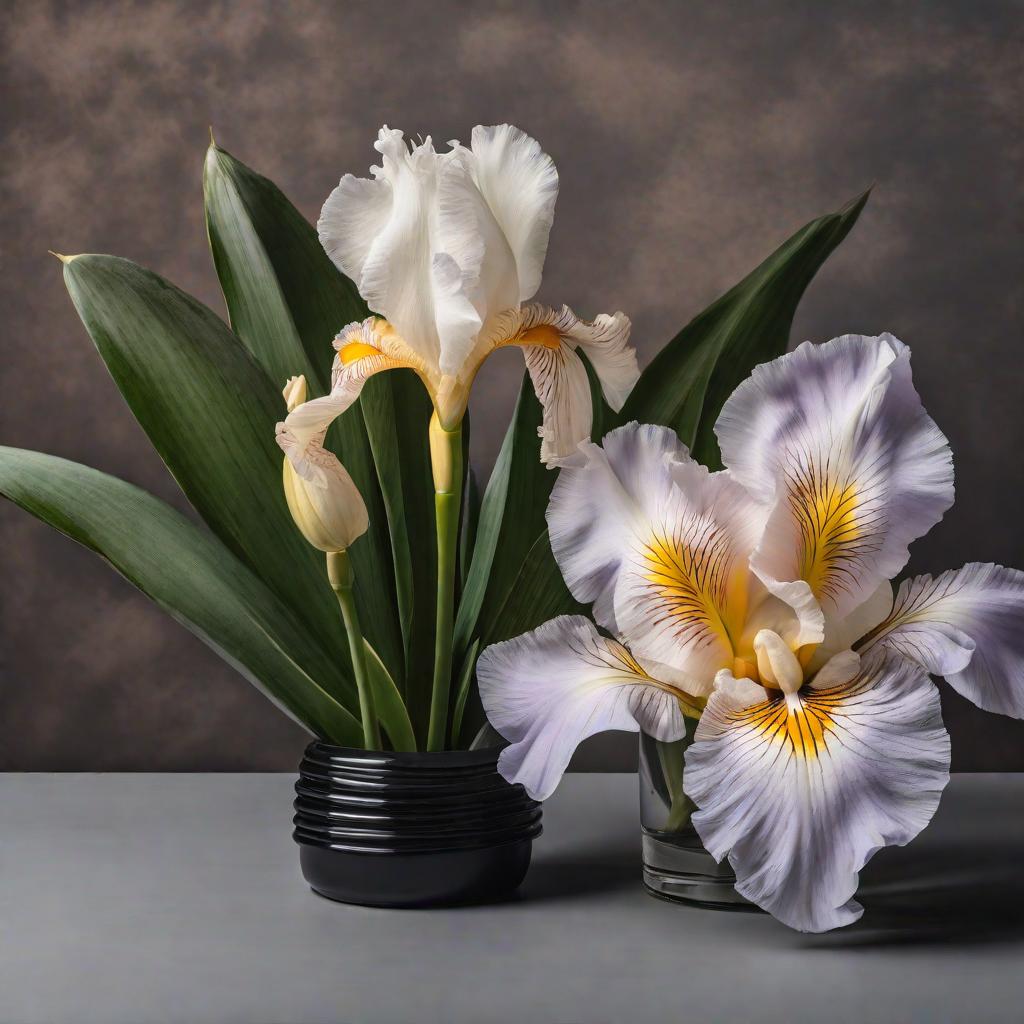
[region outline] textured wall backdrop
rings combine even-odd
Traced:
[[[182,507],[173,484],[117,394],[72,308],[49,250],[114,252],[153,268],[219,311],[223,309],[204,236],[200,174],[209,124],[222,145],[277,182],[311,219],[343,171],[366,173],[379,124],[464,140],[473,124],[512,121],[537,137],[557,162],[563,184],[541,297],[567,301],[584,314],[621,307],[632,315],[642,363],[685,321],[734,282],[799,225],[877,183],[859,226],[813,284],[797,318],[793,341],[890,330],[913,346],[915,378],[927,407],[950,437],[957,459],[958,505],[914,551],[913,568],[934,571],[978,558],[1024,567],[1021,253],[1016,192],[1021,179],[1020,6],[1014,3],[533,3],[302,3],[240,2],[52,3],[4,3],[2,310],[5,327],[0,442],[43,449],[123,476]],[[231,670],[88,553],[6,504],[2,505],[0,767],[8,769],[268,769],[294,767],[304,737]],[[957,768],[1024,769],[1024,724],[984,715],[942,687]],[[474,455],[490,466],[522,368],[512,352],[490,363],[474,394]],[[629,764],[634,742],[620,736],[590,745],[582,762]]]

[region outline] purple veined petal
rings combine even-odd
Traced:
[[[897,653],[919,664],[933,674],[944,676],[957,692],[985,710],[1024,719],[1024,572],[989,563],[970,563],[958,570],[949,570],[934,578],[926,574],[903,582],[888,617],[864,639],[860,649],[867,651],[880,647]]]
[[[686,697],[666,684],[652,678],[622,645],[601,635],[590,621],[580,616],[562,616],[518,637],[486,648],[476,665],[481,698],[489,722],[511,743],[500,755],[499,770],[509,781],[521,783],[535,799],[546,799],[556,788],[576,747],[587,737],[608,730],[643,731],[661,740],[675,740],[686,734],[680,697]]]
[[[699,807],[692,820],[706,848],[719,860],[727,857],[737,876],[736,890],[786,924],[801,931],[819,932],[850,924],[860,917],[863,909],[854,900],[861,868],[880,847],[909,843],[930,822],[949,777],[950,742],[942,722],[937,690],[922,669],[904,660],[887,656],[865,658],[853,678],[836,683],[851,670],[822,671],[823,686],[805,685],[794,698],[722,672],[686,754],[685,791]]]

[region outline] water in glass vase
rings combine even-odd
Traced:
[[[687,737],[672,743],[660,742],[645,734],[640,733],[639,772],[644,884],[651,893],[663,898],[725,909],[756,909],[734,889],[735,876],[726,860],[720,866],[704,848],[690,820],[695,807],[683,791],[684,751],[692,740],[697,721],[687,718]]]

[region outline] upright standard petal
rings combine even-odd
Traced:
[[[863,910],[853,899],[862,867],[881,846],[907,844],[930,822],[949,777],[949,740],[942,723],[937,691],[920,668],[899,658],[875,657],[858,664],[848,653],[836,657],[800,693],[787,696],[721,672],[686,757],[685,790],[700,808],[692,820],[706,848],[720,861],[727,856],[737,876],[736,890],[792,928],[817,933],[854,922]]]
[[[454,153],[437,154],[429,137],[410,149],[401,132],[383,127],[375,144],[383,163],[371,169],[374,181],[346,176],[328,198],[317,225],[322,245],[340,269],[352,277],[370,308],[386,318],[420,359],[433,368],[439,365],[442,347],[438,324],[460,335],[477,333],[481,322],[465,291],[466,280],[478,277],[482,248],[474,237],[454,255],[441,251],[439,236],[441,225],[439,186],[456,157]],[[470,264],[459,265],[456,256]]]
[[[441,373],[454,377],[462,376],[481,337],[489,334],[503,314],[519,306],[519,283],[514,255],[502,228],[474,180],[472,155],[453,141],[453,150],[438,166],[438,199],[433,258],[436,316],[440,347],[439,364]]]
[[[370,168],[375,180],[359,180],[347,174],[326,201],[317,225],[322,245],[341,270],[351,276],[372,310],[388,318],[406,336],[411,347],[425,360],[436,365],[439,349],[433,306],[433,282],[431,276],[430,220],[436,204],[436,155],[429,140],[410,153],[401,132],[383,127],[374,146],[382,157],[382,166]]]
[[[480,352],[480,340],[491,336],[497,320],[537,290],[558,186],[553,164],[534,141],[509,125],[474,129],[472,150],[453,142],[451,152],[437,154],[429,138],[410,148],[400,131],[382,128],[375,147],[382,156],[382,166],[372,168],[373,180],[345,176],[326,202],[317,225],[322,244],[336,265],[354,280],[371,309],[385,317],[429,368],[454,379],[462,376],[472,355]]]
[[[615,589],[614,607],[620,635],[634,654],[668,665],[687,678],[697,695],[710,693],[716,673],[752,653],[741,646],[750,608],[749,559],[763,528],[763,510],[727,472],[710,473],[687,455],[664,467],[671,475],[674,486],[659,518],[649,520],[630,538],[629,551]]]
[[[576,454],[564,463],[552,491],[546,515],[552,551],[569,590],[580,603],[592,603],[595,621],[613,633],[619,631],[614,617],[614,591],[624,560],[630,556],[632,539],[647,532],[646,524],[665,521],[673,502],[672,465],[688,457],[687,451],[670,428],[631,423],[606,434],[601,447],[594,443],[581,444]]]
[[[515,260],[518,284],[517,304],[531,298],[539,288],[558,191],[558,175],[554,163],[533,139],[514,126],[504,124],[490,127],[478,126],[472,132],[471,147],[476,182],[506,238]]]
[[[818,346],[806,342],[792,353],[758,367],[727,401],[715,427],[725,463],[743,485],[773,510],[752,566],[768,587],[785,599],[804,600],[808,589],[828,615],[844,615],[867,599],[883,580],[890,579],[907,563],[909,543],[929,530],[950,506],[953,498],[952,458],[945,438],[924,410],[911,381],[909,349],[889,334],[874,338],[849,335]],[[793,592],[792,583],[807,585]]]
[[[606,730],[642,731],[663,741],[679,740],[686,732],[680,700],[686,697],[669,685],[652,678],[623,646],[600,635],[590,621],[580,616],[561,616],[522,636],[486,648],[476,666],[481,698],[489,722],[511,743],[499,756],[498,769],[508,781],[521,783],[534,799],[542,800],[551,795],[560,780],[576,747],[587,737]]]
[[[957,692],[985,710],[1024,719],[1024,572],[989,563],[970,563],[958,570],[950,570],[934,578],[927,574],[902,582],[889,616],[865,638],[859,648],[865,652],[879,647],[896,652],[935,674],[944,676]]]

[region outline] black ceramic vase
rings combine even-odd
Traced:
[[[302,873],[314,891],[333,900],[371,906],[412,908],[493,900],[511,892],[522,882],[529,865],[533,839],[541,833],[541,807],[518,785],[510,785],[497,773],[497,750],[409,753],[370,751],[340,747],[316,741],[306,748],[296,785],[294,840],[299,844]]]

